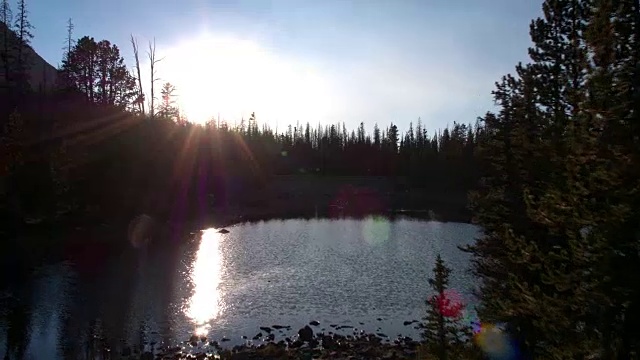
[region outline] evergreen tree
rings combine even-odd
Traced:
[[[12,28],[13,14],[8,0],[3,0],[0,4],[0,22],[2,41],[2,47],[0,50],[0,60],[2,64],[2,68],[4,79],[6,84],[11,84],[11,79],[13,58],[12,53],[12,46],[11,42],[14,38]]]
[[[592,42],[605,47],[611,42],[600,38],[614,14],[606,1],[594,9],[588,1],[554,0],[543,3],[544,18],[533,21],[530,34],[535,45],[529,51],[533,64],[517,66],[517,77],[505,76],[493,94],[501,109],[498,114],[486,114],[479,153],[490,163],[484,172],[483,187],[473,197],[473,208],[485,234],[469,250],[475,255],[474,268],[482,280],[481,316],[484,321],[505,321],[525,351],[542,358],[582,358],[598,354],[606,358],[631,356],[628,350],[620,352],[616,339],[623,338],[618,324],[629,317],[625,307],[632,303],[630,292],[620,290],[625,282],[617,280],[623,272],[614,270],[626,255],[637,257],[637,242],[631,233],[632,206],[623,194],[633,194],[637,183],[624,182],[629,178],[631,145],[616,137],[630,131],[634,125],[613,120],[631,116],[632,102],[617,105],[616,89],[623,89],[612,72],[617,67],[606,59],[609,55],[588,45],[588,27],[598,26],[600,30],[592,30]],[[629,263],[627,270],[638,267]]]
[[[434,277],[429,279],[429,284],[435,294],[430,297],[426,300],[427,308],[427,313],[424,319],[425,322],[422,336],[429,351],[437,356],[440,360],[457,358],[464,349],[465,342],[471,338],[471,328],[462,324],[461,317],[462,309],[464,305],[456,299],[452,299],[448,292],[449,280],[451,269],[446,266],[440,255],[437,255],[436,263],[433,269]]]
[[[28,91],[29,85],[28,71],[32,65],[27,51],[33,38],[33,34],[30,32],[34,29],[28,18],[28,12],[25,0],[19,0],[14,27],[18,38],[16,44],[16,65],[15,69],[16,83],[20,92]]]
[[[378,123],[374,124],[373,141],[374,145],[376,149],[379,149],[381,145],[381,135],[380,130],[377,124]]]
[[[62,72],[67,83],[85,95],[90,102],[127,108],[135,98],[136,92],[136,81],[126,68],[117,46],[105,40],[96,43],[94,39],[85,36],[77,41],[67,59],[63,60]]]
[[[158,116],[166,118],[173,119],[177,118],[178,114],[178,108],[176,107],[174,98],[176,89],[175,86],[168,82],[165,82],[161,90],[161,97],[162,101],[158,111]]]
[[[602,311],[603,316],[597,320],[606,325],[603,342],[605,357],[629,358],[629,354],[640,352],[640,333],[631,319],[640,317],[640,284],[628,278],[628,274],[640,272],[640,192],[638,179],[640,175],[640,123],[640,3],[636,0],[617,1],[601,0],[594,2],[594,14],[587,33],[587,41],[592,51],[590,60],[593,66],[590,74],[588,104],[591,115],[591,127],[600,129],[599,148],[600,156],[607,158],[607,175],[601,183],[609,185],[600,189],[599,195],[600,203],[615,204],[615,212],[611,212],[612,219],[606,222],[606,235],[609,240],[609,250],[606,255],[610,272],[607,276],[608,281],[604,284],[611,300]],[[589,233],[598,232],[593,229]]]
[[[398,150],[399,135],[398,131],[397,126],[392,123],[389,128],[387,132],[387,140],[390,147],[390,151],[394,154],[397,154]]]

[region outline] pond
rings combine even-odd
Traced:
[[[478,234],[478,228],[470,224],[437,222],[400,218],[369,217],[364,219],[309,219],[271,220],[232,226],[223,234],[214,229],[199,231],[175,245],[149,245],[114,256],[101,264],[99,271],[88,265],[64,261],[41,267],[18,286],[0,291],[0,352],[24,353],[27,358],[46,353],[48,358],[88,358],[105,349],[118,353],[174,345],[188,339],[194,334],[231,346],[248,342],[259,343],[269,335],[278,340],[296,334],[298,329],[313,321],[320,323],[311,327],[316,331],[352,334],[363,330],[370,333],[383,333],[391,339],[399,335],[418,338],[420,331],[413,320],[420,320],[425,310],[424,300],[430,293],[428,282],[438,252],[452,270],[450,286],[469,302],[474,277],[469,273],[469,255],[460,251],[457,246],[471,243]]]

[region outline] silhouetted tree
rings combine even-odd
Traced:
[[[459,299],[453,298],[449,292],[449,277],[452,270],[447,267],[439,254],[436,256],[436,261],[433,271],[433,278],[429,278],[429,285],[435,293],[426,300],[427,309],[427,313],[424,319],[425,322],[422,336],[428,349],[440,359],[459,358],[460,354],[465,350],[466,343],[471,339],[471,328],[462,322],[462,313],[464,305]]]
[[[73,22],[71,18],[69,18],[67,22],[67,29],[66,27],[67,32],[66,45],[65,49],[64,58],[68,60],[72,50],[75,42],[73,38],[73,34],[74,26]]]
[[[143,115],[145,114],[144,95],[141,74],[141,70],[139,58],[139,50],[137,40],[131,34],[131,42],[134,54],[135,64],[135,68],[137,77],[136,78],[138,86],[137,91],[138,93],[134,102],[139,105],[139,110]]]
[[[475,137],[480,145],[480,156],[486,160],[481,188],[473,198],[474,213],[485,234],[470,249],[475,257],[475,272],[482,280],[482,304],[479,314],[484,321],[505,322],[524,350],[535,357],[554,358],[583,358],[598,354],[603,358],[630,358],[638,336],[625,334],[620,319],[626,319],[637,310],[632,310],[634,286],[622,279],[624,274],[638,269],[637,212],[633,212],[635,194],[638,184],[633,158],[634,146],[627,135],[636,129],[637,115],[628,90],[633,81],[632,72],[622,71],[624,60],[633,58],[634,50],[616,52],[609,48],[610,44],[622,44],[629,31],[617,38],[609,22],[618,17],[637,19],[637,6],[612,7],[610,2],[602,1],[595,6],[583,1],[556,0],[543,3],[544,17],[531,23],[531,35],[534,45],[529,52],[533,64],[516,66],[517,76],[507,75],[496,86],[495,97],[500,113],[485,115],[483,131]]]
[[[606,236],[608,246],[604,255],[607,273],[602,277],[608,280],[600,290],[606,292],[608,302],[600,306],[600,317],[595,317],[593,321],[603,326],[603,353],[605,358],[629,358],[640,352],[640,332],[631,319],[640,317],[640,284],[628,278],[628,274],[637,272],[640,268],[640,182],[640,125],[640,3],[634,0],[620,1],[603,1],[594,1],[593,15],[588,27],[586,39],[590,49],[592,67],[589,78],[589,92],[586,105],[591,113],[584,126],[601,135],[595,141],[601,166],[606,166],[608,170],[601,169],[596,183],[597,205],[601,211],[600,217],[589,225],[589,235],[596,237]]]
[[[0,60],[2,63],[3,69],[2,67],[5,82],[8,86],[10,83],[12,71],[12,65],[14,60],[12,54],[12,44],[14,36],[12,29],[13,14],[8,0],[3,0],[0,4],[0,27],[2,39],[2,47],[0,50]]]
[[[153,42],[149,41],[149,49],[147,54],[150,62],[149,64],[150,68],[150,90],[149,109],[150,117],[153,119],[155,115],[155,83],[160,79],[156,78],[157,75],[157,70],[155,65],[163,59],[157,59],[156,55],[156,51],[155,38]]]
[[[16,82],[21,92],[27,91],[29,82],[28,72],[33,60],[28,57],[27,49],[29,48],[33,35],[31,32],[33,28],[28,18],[28,12],[25,0],[19,0],[18,5],[14,28],[17,35],[16,50],[16,60],[15,75],[17,78]]]
[[[161,90],[162,103],[161,104],[158,112],[158,116],[173,119],[177,118],[179,116],[178,109],[175,104],[174,98],[176,89],[175,86],[168,82],[165,82]]]
[[[127,109],[135,95],[135,80],[128,71],[124,63],[124,59],[120,55],[118,47],[105,40],[96,43],[94,39],[85,36],[77,41],[67,60],[63,60],[62,72],[68,82],[71,86],[84,94],[90,102],[99,104],[116,106]]]

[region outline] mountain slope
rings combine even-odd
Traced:
[[[25,47],[25,54],[30,64],[29,73],[29,82],[33,91],[43,91],[47,92],[53,89],[57,79],[58,71],[55,67],[51,65],[29,46]],[[2,22],[0,22],[0,52],[4,47],[4,37],[2,34],[7,30],[7,26]],[[10,45],[16,43],[18,39],[17,35],[13,31],[9,30],[9,41]],[[6,83],[4,71],[0,71],[0,86]],[[10,55],[16,56],[15,49],[10,49]],[[3,69],[4,65],[2,60],[0,57],[0,69]]]

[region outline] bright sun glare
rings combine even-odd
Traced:
[[[219,287],[222,281],[222,273],[223,259],[221,251],[221,235],[214,229],[203,230],[201,242],[190,275],[194,288],[194,292],[190,300],[186,313],[194,322],[196,326],[195,334],[201,336],[206,336],[210,327],[209,322],[215,319],[222,311],[224,302]]]
[[[273,126],[276,121],[282,124],[295,122],[297,120],[309,121],[309,113],[321,117],[323,112],[331,108],[331,101],[328,81],[311,65],[277,55],[251,41],[239,39],[229,36],[216,36],[208,34],[181,43],[163,54],[164,60],[158,65],[160,77],[176,86],[176,101],[190,122],[202,123],[219,116],[232,124],[243,116],[246,120],[252,112],[256,112],[260,122],[266,122]]]

